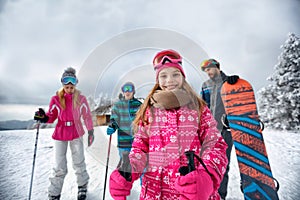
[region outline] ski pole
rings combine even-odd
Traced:
[[[194,157],[194,151],[188,151],[186,152],[185,153],[185,154],[188,160],[188,173],[191,172],[195,170]]]
[[[31,198],[32,187],[33,179],[34,171],[35,163],[37,148],[38,139],[39,131],[40,123],[38,120],[37,125],[37,129],[36,136],[35,145],[33,159],[32,171],[31,176],[30,186],[29,193],[29,197],[28,199],[30,200]]]
[[[107,158],[106,167],[105,178],[104,185],[103,196],[103,200],[105,200],[105,196],[106,186],[107,178],[108,168],[110,153],[111,143],[112,135],[110,135],[109,140],[108,149]]]

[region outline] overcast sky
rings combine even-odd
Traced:
[[[92,62],[99,62],[99,70],[90,82],[96,82],[93,88],[95,95],[106,88],[105,84],[101,82],[104,78],[113,77],[112,82],[106,81],[115,91],[124,80],[128,79],[126,74],[134,74],[136,83],[141,88],[154,78],[151,66],[152,58],[159,48],[174,48],[183,54],[187,64],[198,67],[202,60],[206,57],[213,57],[221,62],[221,69],[228,74],[237,74],[246,79],[253,84],[255,92],[269,83],[265,79],[272,74],[274,66],[281,51],[280,47],[285,41],[290,31],[300,36],[300,0],[294,0],[239,0],[217,1],[191,0],[187,1],[179,0],[112,0],[63,0],[59,1],[43,0],[0,0],[0,103],[1,109],[8,104],[22,104],[45,105],[49,103],[49,99],[60,87],[60,77],[66,67],[72,66],[76,68],[78,73],[85,71],[97,70],[96,65],[90,69],[86,67],[93,54],[98,49],[96,56],[99,60]],[[187,74],[195,74],[201,78],[196,82],[191,78],[192,86],[200,88],[202,82],[208,77],[199,70],[195,73],[192,68],[186,67]],[[134,34],[124,37],[121,43],[123,37],[115,38],[133,30],[143,30],[137,40],[136,44],[126,42],[135,38]],[[170,33],[170,37],[164,35],[160,38],[147,36],[150,27],[160,31],[155,33]],[[141,75],[137,75],[136,69],[145,69],[149,66],[147,82]],[[79,89],[86,82],[86,77],[79,81]],[[7,111],[2,109],[0,120],[4,119]],[[105,44],[111,47],[104,50]],[[197,47],[189,48],[195,43]],[[147,41],[147,45],[140,41]]]

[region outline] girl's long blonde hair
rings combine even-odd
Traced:
[[[135,133],[138,129],[138,127],[141,121],[144,125],[149,124],[145,115],[147,108],[149,108],[151,107],[150,100],[152,96],[156,90],[161,90],[161,89],[158,83],[156,83],[144,101],[140,108],[136,114],[136,116],[133,122]],[[190,109],[194,109],[198,111],[199,113],[199,117],[201,117],[201,114],[203,109],[206,104],[204,100],[196,93],[186,81],[184,78],[182,89],[186,91],[190,97],[191,97],[192,101],[188,106]]]
[[[63,87],[57,92],[57,96],[58,95],[61,107],[64,109],[66,108],[65,98],[64,96],[65,92]],[[75,108],[80,105],[79,97],[80,93],[80,91],[75,88],[73,95],[73,104],[72,102],[73,108]]]

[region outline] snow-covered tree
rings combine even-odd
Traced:
[[[300,39],[294,33],[290,33],[284,45],[281,46],[282,52],[278,58],[278,63],[275,65],[274,72],[267,80],[271,81],[273,83],[266,87],[262,88],[259,92],[260,97],[258,105],[261,117],[267,126],[278,129],[293,130],[300,130],[300,61]]]
[[[276,86],[274,85],[268,85],[260,90],[259,92],[259,96],[258,100],[259,110],[260,116],[265,124],[268,126],[270,126],[277,129],[280,128],[281,120],[277,117],[280,115],[276,106],[278,103]]]
[[[89,95],[87,98],[87,101],[91,110],[94,110],[96,106],[96,103],[93,97],[94,96]]]

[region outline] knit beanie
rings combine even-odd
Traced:
[[[180,54],[174,50],[168,49],[169,50],[164,50],[157,53],[154,58],[153,61],[154,71],[155,69],[156,75],[156,80],[158,80],[158,75],[161,70],[166,68],[169,67],[174,67],[180,70],[180,71],[185,78],[185,74],[182,67],[182,58]],[[167,58],[168,62],[163,62],[165,61],[161,59],[165,58],[163,57],[170,58],[170,60],[168,59]]]

